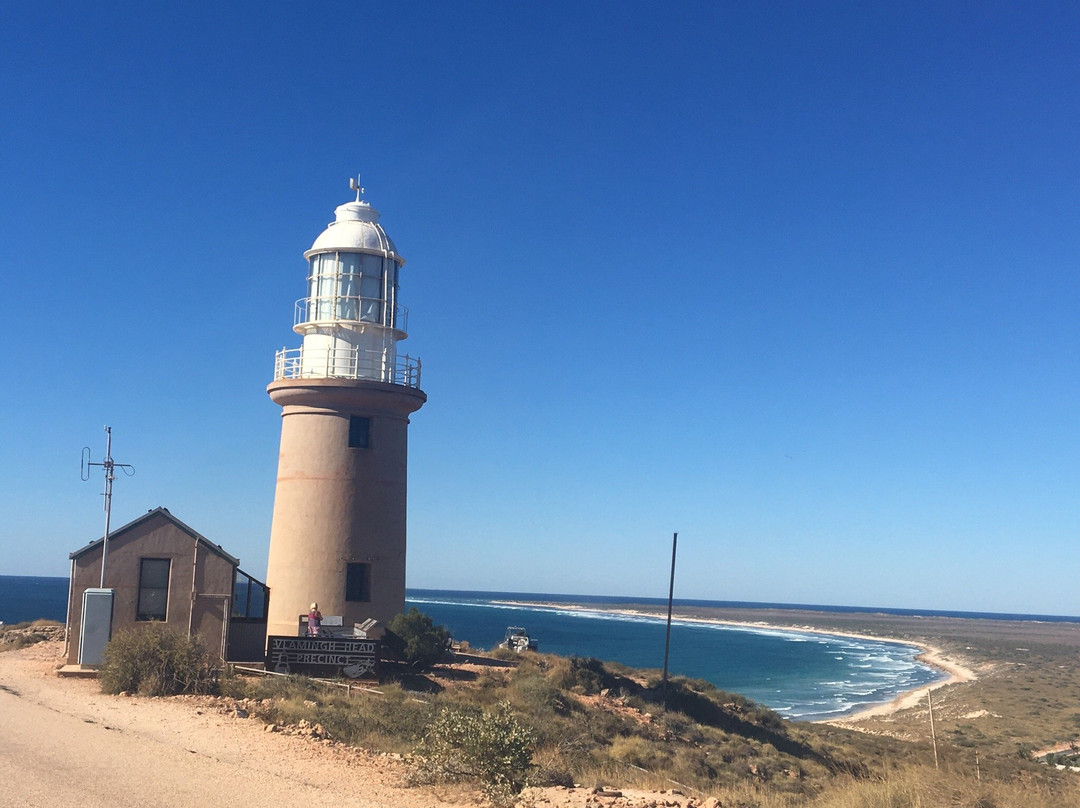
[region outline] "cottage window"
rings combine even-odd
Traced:
[[[136,619],[140,621],[149,621],[154,620],[165,621],[167,613],[167,600],[171,559],[159,559],[141,558],[138,602]]]

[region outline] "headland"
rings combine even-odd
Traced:
[[[890,700],[868,706],[847,715],[822,720],[828,723],[857,725],[871,718],[884,718],[925,703],[927,691],[976,682],[982,672],[992,674],[1014,655],[998,649],[1014,644],[1023,650],[1029,646],[1080,647],[1080,623],[997,619],[971,617],[901,615],[885,612],[771,608],[749,608],[675,605],[672,615],[673,619],[686,622],[788,632],[817,634],[903,644],[918,647],[916,661],[937,669],[943,674],[939,680],[899,694]],[[580,604],[544,601],[503,600],[501,604],[665,619],[667,609],[654,603]]]

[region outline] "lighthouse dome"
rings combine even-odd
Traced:
[[[317,253],[332,251],[361,252],[391,257],[401,266],[404,261],[397,252],[394,244],[378,221],[380,213],[366,201],[352,201],[339,206],[335,209],[335,219],[315,240],[311,248],[303,254],[306,259]]]

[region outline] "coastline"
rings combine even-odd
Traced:
[[[672,618],[683,622],[789,632],[806,633],[897,644],[918,648],[920,652],[914,656],[915,661],[942,672],[945,678],[898,694],[889,701],[871,704],[846,715],[814,720],[809,723],[848,725],[868,718],[888,715],[917,705],[925,693],[950,685],[975,681],[977,674],[960,661],[948,656],[940,649],[921,640],[900,638],[818,627],[804,624],[741,620],[706,616],[683,611],[673,613]],[[659,609],[653,610],[546,602],[500,600],[492,602],[502,605],[585,612],[666,619],[666,612]]]
[[[973,681],[978,677],[972,670],[952,659],[945,657],[941,649],[922,643],[912,643],[924,650],[914,658],[919,662],[938,669],[948,674],[947,678],[928,685],[900,693],[890,701],[868,706],[851,714],[820,722],[839,725],[847,725],[872,717],[886,716],[898,711],[915,707],[922,699],[924,694],[948,685],[964,683]]]

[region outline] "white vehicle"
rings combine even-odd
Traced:
[[[527,651],[538,651],[538,641],[529,637],[524,627],[512,626],[507,627],[504,639],[499,645],[500,648],[505,648],[520,653]]]

